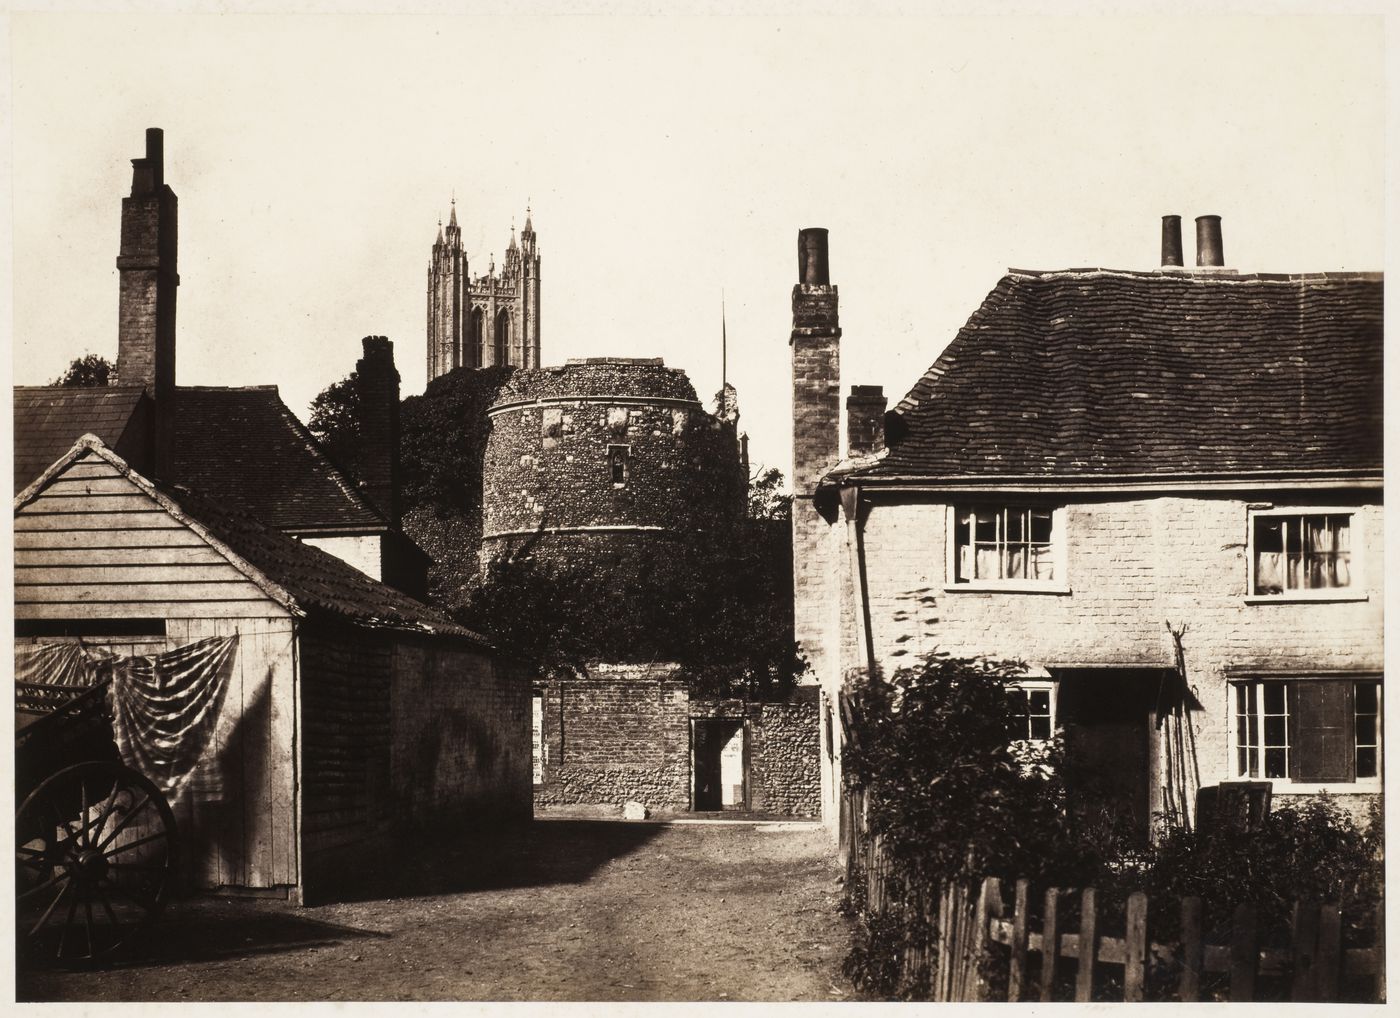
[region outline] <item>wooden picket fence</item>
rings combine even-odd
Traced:
[[[1151,996],[1198,1002],[1210,975],[1227,975],[1229,1001],[1255,1001],[1260,979],[1271,980],[1276,997],[1279,978],[1284,980],[1290,1000],[1316,1002],[1337,1001],[1344,980],[1371,979],[1374,1003],[1385,1001],[1384,905],[1376,909],[1374,942],[1368,947],[1343,947],[1341,911],[1336,904],[1298,902],[1293,906],[1290,947],[1260,946],[1256,907],[1242,904],[1235,910],[1226,943],[1207,943],[1201,898],[1193,897],[1158,904],[1156,909],[1179,909],[1179,940],[1158,944],[1148,936],[1149,901],[1141,891],[1128,897],[1120,937],[1100,934],[1114,917],[1104,913],[1097,889],[1046,890],[1039,915],[1032,912],[1029,881],[1016,880],[1011,903],[1004,901],[1001,880],[987,877],[977,891],[949,884],[932,901],[911,900],[891,894],[892,862],[879,835],[868,837],[857,819],[846,839],[848,877],[863,876],[867,910],[877,915],[899,917],[909,927],[929,930],[926,942],[908,942],[898,960],[901,988],[916,987],[926,978],[928,998],[936,1002],[1005,999],[1011,1001],[1067,999],[1071,967],[1074,1001],[1103,999],[1120,984],[1122,1000],[1139,1002],[1147,998],[1149,978],[1156,981]],[[1078,905],[1077,929],[1068,929],[1065,919]],[[1214,997],[1227,980],[1215,979]],[[1008,959],[993,943],[1009,947]]]

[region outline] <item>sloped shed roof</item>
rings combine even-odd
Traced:
[[[1078,270],[1042,273],[1012,270],[997,285],[934,364],[895,408],[902,436],[879,461],[841,473],[866,478],[1082,478],[1380,473],[1382,463],[1382,277],[1378,274],[1319,274],[1284,276]]]

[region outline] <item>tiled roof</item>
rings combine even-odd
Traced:
[[[78,437],[85,433],[95,434],[114,450],[121,447],[123,435],[141,400],[144,389],[139,386],[75,387],[42,387],[16,386],[13,393],[14,457],[14,480],[16,493],[28,485],[70,448]]]
[[[1323,471],[1380,473],[1382,462],[1382,277],[1378,274],[1321,274],[1282,276],[1088,270],[1040,273],[1010,270],[928,371],[896,408],[903,435],[878,462],[842,472],[872,478],[1015,477],[1094,480],[1114,476],[1293,474]]]
[[[226,546],[291,595],[294,602],[310,615],[329,614],[360,625],[459,637],[486,645],[488,640],[394,588],[373,579],[329,553],[291,537],[274,528],[182,486],[158,484],[153,484]]]
[[[329,531],[380,532],[389,528],[385,519],[353,482],[328,457],[293,413],[282,402],[275,385],[242,388],[178,387],[175,396],[175,434],[166,480],[201,492],[219,502],[252,515],[277,528],[295,532]],[[134,453],[119,442],[123,432],[142,399],[142,387],[15,387],[15,491],[20,490],[71,447],[84,432],[94,434],[125,457]]]
[[[294,414],[282,402],[275,385],[241,388],[181,387],[176,390],[175,438],[169,479],[285,531],[307,531],[331,528],[383,531],[387,522],[351,481],[333,464]]]

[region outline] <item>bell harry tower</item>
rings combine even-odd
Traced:
[[[499,272],[492,256],[486,273],[472,279],[458,226],[454,199],[445,233],[441,225],[430,258],[427,287],[427,377],[429,381],[458,367],[484,367],[504,365],[527,368],[540,366],[540,253],[529,207],[518,242],[513,228]]]

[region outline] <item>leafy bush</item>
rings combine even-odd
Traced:
[[[1041,759],[1030,761],[1012,740],[1020,722],[1007,686],[1025,670],[1019,663],[955,658],[939,654],[886,680],[872,680],[850,691],[848,739],[843,755],[846,781],[865,793],[867,834],[881,836],[893,868],[886,885],[889,901],[927,903],[945,882],[956,881],[973,890],[985,876],[1031,880],[1033,912],[1047,887],[1099,889],[1102,935],[1121,935],[1123,901],[1135,890],[1149,894],[1152,939],[1166,943],[1179,935],[1177,899],[1194,895],[1203,898],[1208,941],[1222,943],[1238,903],[1256,906],[1262,943],[1286,944],[1294,901],[1332,902],[1342,905],[1347,944],[1371,944],[1375,912],[1383,891],[1383,815],[1379,796],[1372,806],[1369,825],[1362,829],[1326,795],[1278,806],[1257,830],[1174,831],[1146,850],[1126,836],[1113,818],[1066,810],[1063,750],[1057,743]],[[917,907],[876,915],[866,908],[867,876],[858,872],[848,885],[846,909],[856,921],[845,970],[857,987],[872,996],[916,998],[927,990],[917,981],[902,980],[897,961],[907,945],[927,943],[930,935]],[[1071,897],[1060,920],[1064,929],[1077,922],[1077,906]]]
[[[99,355],[89,353],[72,361],[61,376],[53,380],[52,385],[66,387],[102,387],[110,384],[114,366],[105,358]]]

